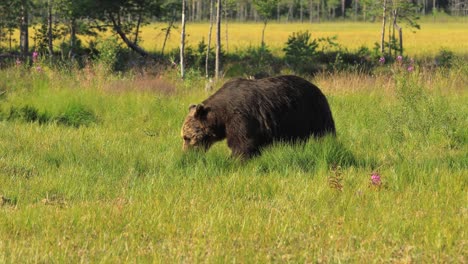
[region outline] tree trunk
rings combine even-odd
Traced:
[[[142,11],[140,11],[138,15],[138,18],[135,32],[134,43],[137,44],[138,40],[140,27],[142,20]]]
[[[265,18],[264,22],[264,26],[262,30],[261,44],[263,46],[261,47],[265,46],[264,35],[266,29],[267,23],[268,22]]]
[[[341,5],[342,17],[344,20],[345,16],[345,0],[341,0]]]
[[[217,18],[216,25],[217,23],[216,38],[216,44],[215,73],[215,78],[217,81],[220,77],[220,66],[221,46],[221,10],[222,12],[221,0],[217,0]]]
[[[228,9],[227,0],[225,0],[224,18],[225,22],[225,37],[226,53],[227,53],[229,49],[228,40]]]
[[[144,57],[148,57],[149,55],[147,52],[129,39],[128,38],[123,30],[122,31],[120,19],[118,20],[115,19],[112,14],[109,13],[109,17],[113,25],[114,29],[128,47],[139,54]]]
[[[77,27],[75,18],[71,18],[70,25],[70,48],[69,55],[68,53],[69,58],[73,58],[75,52],[76,44],[76,27]]]
[[[27,0],[22,0],[21,9],[20,31],[20,51],[25,58],[28,54],[29,50],[29,33],[28,16],[29,10]]]
[[[304,24],[304,10],[302,6],[302,0],[299,0],[299,16],[302,24],[303,22]]]
[[[201,21],[202,17],[202,1],[200,0],[198,1],[197,2],[197,21]]]
[[[161,51],[161,55],[164,55],[164,52],[165,46],[169,37],[171,31],[173,27],[173,25],[175,21],[175,10],[173,10],[173,13],[170,21],[165,33],[165,37],[163,43],[162,49]]]
[[[280,1],[278,1],[277,6],[277,22],[280,22]]]
[[[363,14],[363,19],[365,23],[367,20],[367,16],[366,18],[367,12],[366,5],[366,1],[364,1],[363,4],[363,12],[362,10]]]
[[[53,21],[52,10],[53,0],[49,0],[48,3],[48,28],[47,32],[48,44],[48,51],[51,58],[53,55]]]
[[[396,28],[398,29],[399,35],[400,52],[400,55],[403,56],[403,37],[402,28],[400,27]]]
[[[359,0],[355,0],[354,3],[354,20],[357,21],[358,19],[358,8]]]
[[[313,21],[313,1],[311,0],[309,0],[309,23],[312,23]]]
[[[389,54],[390,58],[392,55],[392,50],[393,46],[392,48],[391,30],[392,26],[390,24],[388,27],[388,46]],[[388,15],[391,16],[391,13]],[[391,17],[388,18],[391,19]],[[391,23],[391,21],[388,22]]]
[[[211,39],[213,23],[213,10],[214,0],[210,0],[210,5],[209,9],[210,15],[210,25],[209,27],[207,49],[205,61],[205,70],[206,78],[210,77],[209,76],[209,59],[211,43]]]
[[[399,55],[403,56],[403,40],[402,29],[397,23],[398,12],[399,11],[395,10],[393,12],[393,34],[395,39],[395,27],[398,31],[399,35]]]
[[[13,31],[9,30],[9,47],[10,53],[12,50],[12,41]]]
[[[181,78],[184,79],[185,75],[184,57],[185,43],[185,34],[186,14],[186,0],[182,0],[182,11],[181,24],[182,22],[181,29],[181,34],[180,53],[180,62]]]
[[[321,14],[322,3],[321,5],[322,1],[321,3],[322,0],[318,0],[317,15],[317,20],[319,24],[321,20],[320,14]]]
[[[383,0],[383,11],[382,26],[381,41],[380,45],[382,56],[384,53],[385,49],[384,45],[385,39],[385,34],[386,20],[387,4],[387,0]]]
[[[190,1],[192,2],[192,3],[191,7],[192,5],[191,12],[188,14],[191,14],[189,20],[190,21],[194,21],[195,19],[196,9],[195,0]]]

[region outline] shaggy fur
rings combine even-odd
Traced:
[[[190,106],[188,115],[182,127],[182,136],[184,140],[184,149],[196,147],[206,150],[214,143],[225,138],[233,156],[239,156],[243,158],[247,158],[260,154],[261,148],[275,141],[286,141],[291,142],[307,140],[310,136],[321,137],[328,133],[335,134],[335,127],[330,108],[325,96],[315,85],[297,76],[281,76],[256,80],[236,79],[228,82],[214,94],[200,104]]]

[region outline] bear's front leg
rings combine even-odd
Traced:
[[[258,145],[255,141],[255,140],[244,137],[234,136],[228,136],[227,138],[227,142],[228,146],[231,150],[231,156],[237,158],[245,159],[249,159],[260,154],[260,150]]]
[[[260,154],[260,147],[262,146],[262,142],[260,142],[258,132],[259,130],[258,125],[258,121],[239,117],[232,119],[230,123],[226,125],[226,136],[228,147],[231,149],[233,157],[239,157],[242,159],[248,159]]]

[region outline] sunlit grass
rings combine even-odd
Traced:
[[[380,43],[381,23],[347,22],[299,23],[278,23],[272,22],[267,25],[265,36],[265,42],[276,55],[283,55],[282,51],[289,35],[298,31],[310,31],[312,38],[317,38],[337,36],[337,41],[341,46],[350,50],[356,50],[363,46],[373,49],[375,42]],[[447,22],[432,22],[429,18],[420,23],[421,30],[410,29],[407,25],[402,24],[404,35],[404,45],[405,53],[410,56],[432,56],[443,48],[450,50],[458,54],[466,54],[468,47],[468,21],[451,20]],[[229,22],[226,41],[226,24],[222,23],[222,46],[230,52],[234,52],[250,46],[259,46],[261,42],[261,34],[264,23],[247,23]],[[161,52],[165,35],[163,30],[168,25],[161,23],[155,23],[143,27],[140,35],[142,39],[141,46],[152,52]],[[205,23],[188,23],[186,27],[187,35],[187,44],[195,48],[203,39],[207,42],[209,24]],[[177,29],[173,29],[166,45],[165,52],[178,48],[180,44],[180,25],[176,25]],[[91,39],[87,37],[81,37],[86,46]],[[2,46],[8,46],[5,41]],[[17,32],[14,37],[19,38]],[[33,36],[31,31],[31,44]],[[109,31],[104,36],[110,35]],[[59,45],[57,40],[55,46]]]
[[[374,23],[348,22],[344,23],[336,22],[332,23],[328,22],[319,24],[299,23],[282,24],[274,23],[267,24],[265,35],[265,42],[276,54],[281,54],[288,37],[293,32],[309,30],[313,38],[338,36],[337,42],[344,47],[354,51],[362,46],[373,48],[375,43],[380,41],[381,23]],[[403,26],[404,34],[404,47],[407,54],[412,56],[433,55],[443,47],[460,54],[465,53],[468,49],[468,24],[460,22],[442,23],[434,23],[426,22],[421,24],[421,30],[416,30],[414,34],[411,29]],[[233,52],[237,49],[242,50],[249,46],[260,46],[263,23],[228,23],[228,44],[229,52]],[[159,31],[166,25],[160,24],[146,26],[142,31],[143,47],[153,51],[161,51],[164,35]],[[195,47],[203,39],[207,40],[208,28],[207,23],[187,23],[188,44]],[[166,51],[179,46],[180,36],[179,30],[175,30],[167,43]],[[225,24],[223,24],[222,35],[222,43],[226,46]]]
[[[169,71],[157,79],[127,76],[107,76],[98,72],[76,71],[72,77],[55,72],[31,73],[15,69],[0,70],[0,77],[4,82],[0,89],[7,91],[0,98],[0,247],[0,262],[12,263],[51,262],[231,262],[462,262],[466,259],[465,225],[467,216],[466,175],[468,167],[466,155],[468,121],[466,64],[451,70],[431,72],[417,71],[410,74],[373,76],[347,73],[318,74],[313,81],[327,94],[336,123],[338,134],[336,139],[311,140],[304,146],[277,144],[266,149],[261,156],[245,163],[231,158],[225,142],[218,143],[207,153],[182,153],[179,131],[188,106],[207,97],[202,79],[187,79],[183,85]],[[58,123],[53,119],[43,124],[25,122],[22,118],[8,119],[11,107],[31,106],[54,117],[62,115],[70,104],[78,103],[95,114],[96,120],[78,127]],[[371,174],[378,171],[382,182],[380,187],[371,184]],[[343,185],[341,189],[329,183],[331,178]]]

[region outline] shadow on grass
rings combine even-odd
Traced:
[[[173,164],[173,169],[185,175],[192,175],[215,176],[227,174],[237,171],[246,170],[259,174],[267,174],[275,172],[285,174],[296,171],[307,172],[313,172],[320,168],[327,170],[331,167],[338,166],[342,168],[353,167],[374,167],[376,162],[358,158],[342,143],[338,139],[331,137],[327,137],[317,140],[310,139],[306,144],[290,144],[282,142],[276,143],[264,149],[261,156],[252,159],[247,161],[241,161],[231,157],[225,153],[217,151],[210,151],[206,152],[198,151],[193,151],[182,154]]]
[[[270,147],[266,148],[263,152],[262,156],[254,160],[250,164],[257,173],[268,173],[277,172],[285,174],[289,172],[299,171],[304,172],[314,172],[321,168],[327,170],[331,167],[338,166],[342,168],[353,167],[370,166],[375,162],[357,158],[344,144],[334,137],[327,137],[317,140],[312,139],[304,144],[297,144],[277,143]]]
[[[241,166],[241,162],[237,160],[232,158],[228,155],[214,151],[202,152],[204,151],[189,151],[184,153],[183,153],[173,162],[171,170],[174,170],[186,176],[203,176],[208,177],[217,176],[230,173],[236,170]]]

